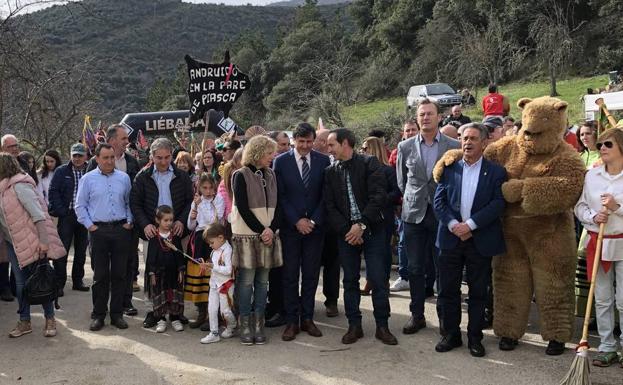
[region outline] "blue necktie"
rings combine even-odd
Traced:
[[[305,156],[304,155],[301,159],[303,163],[302,166],[302,178],[305,188],[308,188],[309,184],[310,174],[310,169],[309,165]]]

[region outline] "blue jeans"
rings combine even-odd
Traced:
[[[253,310],[257,314],[264,314],[267,300],[269,268],[239,268],[236,284],[238,296],[238,303],[240,316],[249,316]]]
[[[31,274],[31,266],[27,266],[22,269],[20,269],[13,245],[7,241],[5,241],[8,249],[8,256],[12,271],[16,281],[16,295],[18,300],[19,312],[21,321],[30,321],[30,305],[24,297],[23,295],[23,291],[26,281]],[[49,319],[54,317],[54,309],[53,302],[51,301],[42,305],[44,312],[45,318]]]
[[[414,318],[419,319],[424,319],[424,303],[426,296],[426,288],[431,289],[436,279],[436,267],[438,255],[438,251],[435,245],[438,226],[438,222],[434,214],[432,206],[429,205],[424,218],[419,224],[404,222],[404,228],[405,246],[408,260],[410,291],[411,300],[410,305],[410,310]],[[435,266],[431,273],[430,265]]]
[[[404,222],[399,218],[397,219],[398,225],[398,234],[399,238],[397,247],[398,261],[398,272],[400,277],[404,280],[408,282],[409,278],[408,263],[408,259],[405,248],[404,241]]]
[[[360,246],[349,245],[342,237],[338,238],[339,257],[341,262],[344,274],[343,278],[345,313],[350,326],[361,325],[362,314],[359,307],[361,296],[359,283],[360,275],[361,252],[363,251],[366,264],[366,271],[367,279],[372,286],[372,294],[373,312],[377,327],[387,327],[390,314],[389,292],[386,270],[386,243],[385,228],[380,224],[372,232],[368,231],[364,233],[364,244]]]

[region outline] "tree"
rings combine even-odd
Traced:
[[[550,82],[550,96],[558,96],[556,85],[556,81],[559,74],[567,68],[571,60],[577,45],[573,35],[584,25],[585,21],[575,24],[573,18],[574,0],[567,0],[566,4],[562,4],[555,0],[548,0],[543,2],[541,10],[536,16],[530,28],[529,36],[536,44],[535,50],[537,59],[543,69],[547,72]]]

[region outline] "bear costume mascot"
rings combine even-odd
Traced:
[[[574,326],[574,276],[576,265],[576,248],[573,213],[573,208],[582,193],[585,169],[577,152],[563,140],[567,122],[567,103],[556,98],[542,97],[536,99],[522,98],[517,102],[522,111],[522,127],[516,136],[505,137],[487,146],[484,157],[505,167],[509,180],[502,185],[502,191],[507,204],[502,220],[507,252],[493,258],[494,318],[493,328],[496,335],[500,337],[499,346],[500,350],[513,350],[526,330],[532,299],[535,294],[540,318],[540,331],[543,339],[549,342],[546,353],[552,356],[564,353],[564,343],[570,341]],[[461,150],[453,150],[446,153],[435,167],[434,177],[439,180],[444,167],[461,158]]]

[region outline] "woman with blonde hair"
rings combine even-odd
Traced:
[[[30,305],[23,292],[26,281],[32,273],[32,265],[38,264],[40,259],[57,259],[65,256],[66,252],[49,215],[43,196],[37,193],[35,181],[22,171],[16,159],[8,153],[0,151],[0,261],[9,261],[16,281],[16,295],[18,299],[19,311],[19,320],[16,327],[9,333],[9,337],[16,338],[32,332],[30,310]],[[42,304],[45,320],[44,336],[51,337],[56,335],[53,300]]]
[[[385,257],[386,277],[388,282],[390,277],[392,260],[392,251],[391,242],[396,229],[395,216],[395,207],[400,204],[401,193],[397,184],[397,180],[395,168],[390,166],[384,144],[380,138],[371,136],[363,140],[361,148],[361,153],[367,155],[376,157],[379,161],[386,180],[387,195],[388,199],[383,211],[386,232]],[[365,286],[361,293],[364,295],[369,295],[372,288],[367,280]]]
[[[238,301],[240,317],[240,339],[242,344],[246,345],[267,343],[264,331],[264,315],[267,299],[269,269],[283,265],[280,243],[277,231],[278,226],[277,185],[275,175],[270,166],[278,146],[272,139],[260,135],[250,139],[243,149],[242,158],[242,167],[233,174],[233,207],[230,215],[232,230],[233,264],[238,270],[238,277],[236,281],[238,289]]]
[[[231,211],[233,196],[232,181],[232,177],[235,171],[242,167],[242,157],[243,149],[239,148],[234,154],[231,160],[227,162],[223,168],[223,176],[218,186],[217,193],[219,195],[223,198],[225,205],[224,218],[227,219]]]

